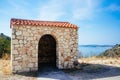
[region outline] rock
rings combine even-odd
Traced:
[[[18,51],[16,50],[12,50],[12,54],[18,54]]]
[[[19,40],[20,45],[22,42],[23,44],[23,40]]]
[[[16,65],[15,68],[15,70],[21,70],[21,66],[20,65]]]
[[[74,64],[74,66],[80,65],[79,64],[78,60],[75,60],[73,64]]]
[[[18,44],[18,40],[12,40],[12,44]]]
[[[98,57],[110,57],[115,58],[120,57],[120,45],[116,44],[113,48],[107,50],[99,55]]]
[[[17,36],[22,34],[22,32],[21,31],[17,31],[16,34]]]
[[[34,63],[30,63],[29,62],[28,67],[32,67],[30,68],[34,67]]]
[[[21,60],[23,58],[21,57],[15,57],[15,60]]]
[[[15,35],[12,35],[12,39],[15,39]]]

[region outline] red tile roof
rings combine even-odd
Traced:
[[[58,27],[69,28],[73,28],[77,29],[79,27],[75,25],[68,22],[64,22],[52,21],[44,21],[32,20],[18,19],[12,18],[14,19],[11,19],[10,27],[12,27],[12,25],[25,25],[38,26],[49,26],[53,27],[51,26],[55,27],[53,26]]]

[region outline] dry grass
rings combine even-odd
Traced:
[[[0,73],[3,74],[8,75],[6,74],[11,74],[11,71],[10,60],[0,60]]]
[[[2,60],[10,60],[10,54],[3,54],[2,56]]]
[[[113,58],[101,57],[103,58],[95,57],[91,57],[89,58],[82,58],[78,59],[79,63],[83,63],[92,64],[100,64],[113,66],[120,67],[120,57],[118,58]]]
[[[27,76],[28,77],[21,75],[14,74],[16,75],[11,74],[11,71],[10,60],[6,60],[0,59],[0,80],[37,80],[36,77],[31,77],[31,76],[29,77]]]

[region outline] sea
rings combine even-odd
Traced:
[[[79,46],[78,49],[79,50],[78,57],[85,57],[98,56],[99,55],[108,49],[112,48],[114,46],[112,45],[107,46],[109,45],[106,46],[100,46],[96,45],[98,46],[94,45],[89,45],[85,46],[87,45],[81,45],[83,46]]]

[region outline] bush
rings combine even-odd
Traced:
[[[1,59],[3,55],[8,54],[10,55],[11,49],[11,41],[10,37],[6,36],[2,33],[0,35],[0,57]]]

